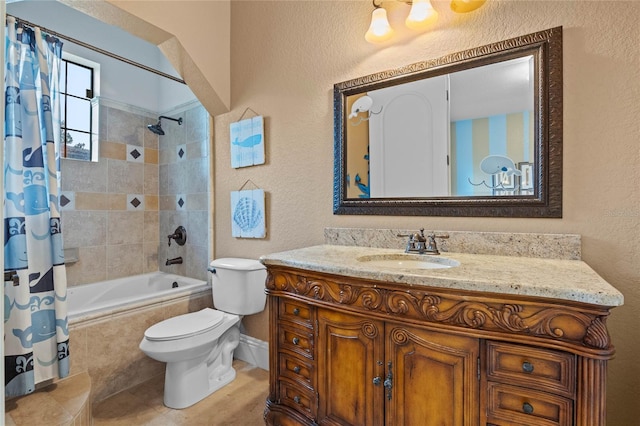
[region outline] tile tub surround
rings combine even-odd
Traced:
[[[585,263],[579,260],[566,260],[447,252],[441,256],[460,262],[460,266],[447,269],[386,269],[358,261],[358,257],[373,255],[402,254],[404,250],[367,247],[331,245],[320,245],[262,256],[260,260],[267,265],[282,265],[305,270],[322,272],[358,278],[417,286],[527,296],[566,300],[605,306],[619,306],[623,304],[623,295],[598,275]]]
[[[209,135],[208,128],[209,116],[203,106],[184,111],[168,113],[172,117],[182,116],[184,121],[181,126],[168,122],[165,129],[166,135],[159,138],[159,228],[161,237],[158,252],[159,270],[203,280],[207,280],[207,267],[210,260],[209,249],[209,179]],[[178,226],[184,226],[187,231],[187,241],[183,247],[173,243],[167,246],[167,235],[172,234]],[[183,257],[183,264],[164,265],[167,258]]]
[[[63,159],[61,175],[62,195],[65,199],[61,198],[64,246],[78,250],[78,262],[67,265],[67,284],[72,286],[150,272],[158,270],[158,246],[160,241],[158,201],[158,136],[146,130],[145,125],[155,123],[155,119],[150,113],[125,106],[105,104],[101,100],[99,162],[91,162]]]
[[[167,115],[184,117],[183,125],[167,121],[165,126],[166,136],[159,137],[146,129],[146,125],[156,123],[158,114],[107,101],[104,105],[101,100],[100,129],[100,153],[98,163],[62,159],[62,217],[65,248],[78,249],[78,262],[67,265],[67,284],[72,286],[162,270],[193,278],[206,279],[206,268],[209,262],[208,219],[209,142],[208,113],[199,103],[189,104],[179,111]],[[185,247],[167,246],[167,237],[178,225],[185,226],[190,236]],[[165,259],[181,256],[185,259],[184,264],[165,269]],[[186,152],[182,161],[176,161],[175,144],[184,144]],[[176,193],[184,194],[181,208],[177,209]]]
[[[167,318],[213,306],[211,292],[207,291],[188,297],[181,297],[131,309],[123,312],[109,311],[98,317],[91,317],[85,320],[70,321],[71,361],[71,376],[87,372],[92,379],[92,402],[96,403],[116,393],[146,381],[153,377],[163,373],[166,365],[148,357],[140,351],[138,346],[147,328]]]
[[[425,227],[425,235],[432,232],[438,235],[449,234],[449,239],[437,239],[438,248],[442,252],[449,252],[506,256],[519,256],[537,258],[564,259],[569,260],[581,260],[581,236],[574,234],[501,233],[496,232],[450,231],[431,230]],[[324,228],[325,244],[337,245],[401,249],[406,245],[407,237],[398,237],[398,234],[408,234],[418,232],[418,229],[377,229],[355,228]]]

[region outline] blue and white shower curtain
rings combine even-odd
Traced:
[[[59,78],[62,44],[58,39],[41,33],[38,28],[30,29],[17,26],[14,18],[7,17],[5,49],[4,197],[5,271],[16,271],[17,280],[4,282],[4,343],[6,396],[16,396],[33,392],[36,383],[56,377],[65,377],[69,371],[69,338],[66,301],[67,290],[59,209],[59,174],[60,118]]]

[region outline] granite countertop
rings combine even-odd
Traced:
[[[405,284],[411,286],[422,286],[516,295],[532,296],[573,301],[604,306],[621,306],[624,300],[623,295],[603,279],[585,263],[579,260],[563,260],[447,252],[435,257],[447,258],[460,262],[460,266],[444,269],[403,269],[378,267],[356,259],[363,256],[391,254],[402,254],[403,250],[380,248],[333,245],[320,245],[266,255],[259,258],[264,265],[288,266],[300,269],[374,280]]]

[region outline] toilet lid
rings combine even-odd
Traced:
[[[150,340],[159,341],[173,340],[188,337],[206,332],[216,327],[223,321],[224,313],[220,311],[208,308],[202,309],[204,310],[181,315],[164,320],[148,328],[144,333],[146,338]]]

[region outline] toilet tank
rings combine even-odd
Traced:
[[[258,260],[238,258],[222,258],[211,261],[209,270],[212,276],[212,294],[214,307],[219,310],[230,313],[241,315],[255,314],[264,310],[266,300],[265,283],[267,274],[266,269]]]

